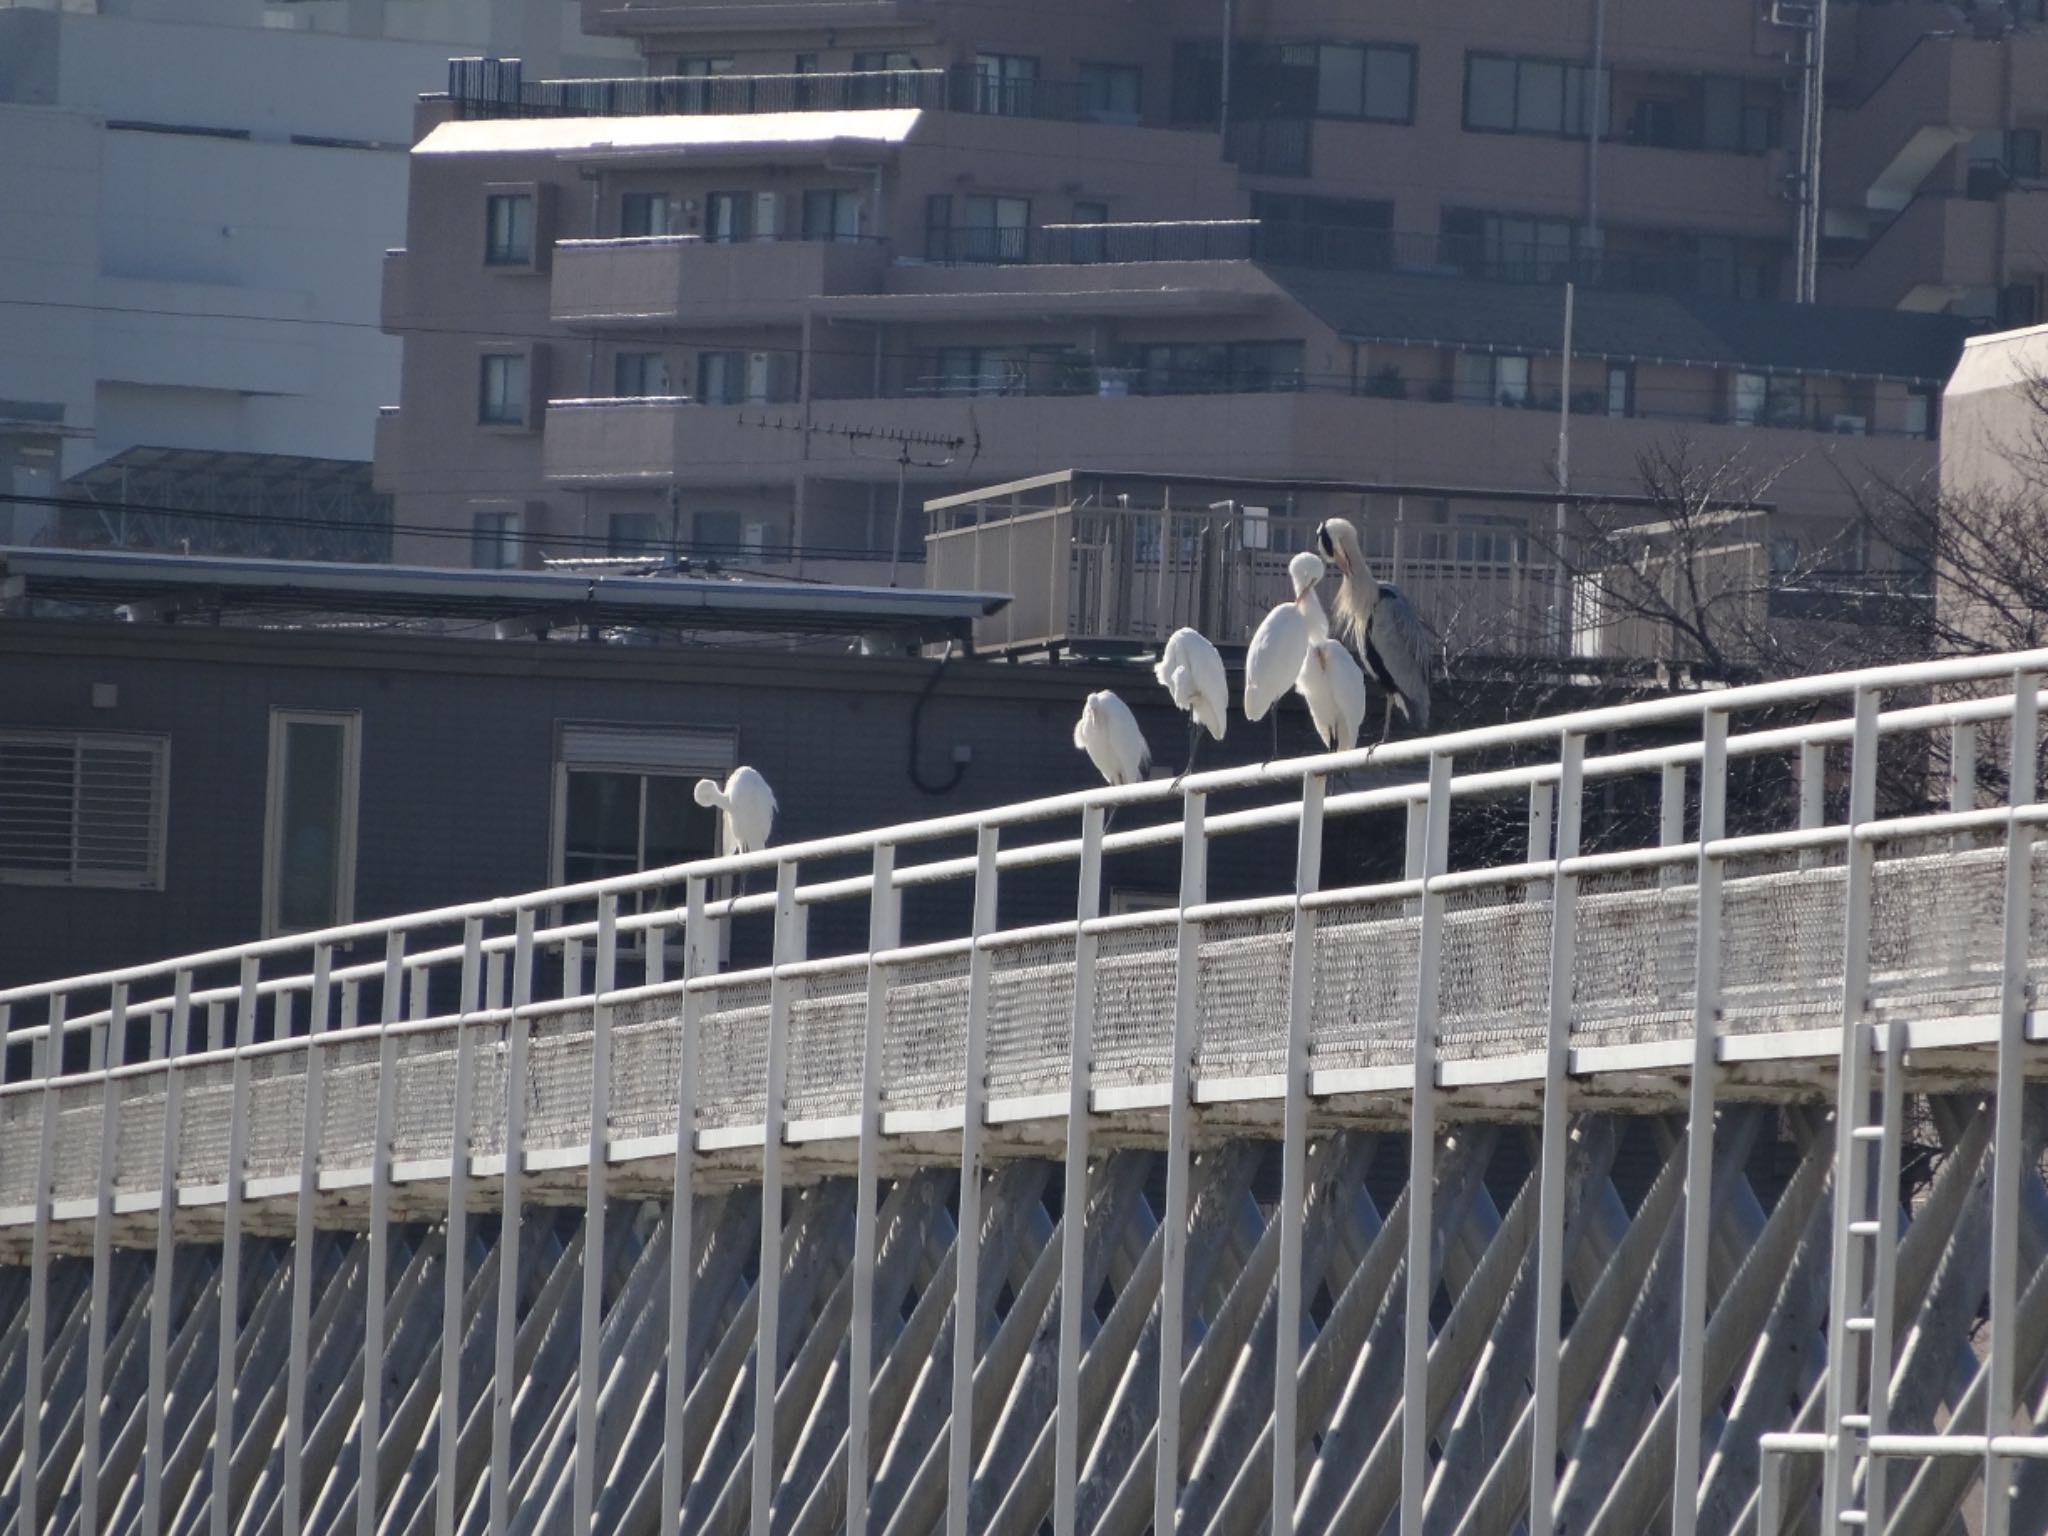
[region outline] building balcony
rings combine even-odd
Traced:
[[[554,248],[550,286],[550,317],[554,323],[576,329],[703,323],[725,326],[794,320],[810,298],[878,292],[889,261],[885,244],[869,239],[712,241],[687,236],[561,241]]]
[[[1924,195],[1915,199],[1851,262],[1822,272],[1823,297],[1830,303],[1936,312],[1975,290],[1992,288],[1998,281],[1999,203],[1949,195]]]

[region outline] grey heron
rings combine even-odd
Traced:
[[[1429,641],[1418,615],[1404,594],[1393,583],[1376,581],[1361,548],[1355,527],[1345,518],[1330,518],[1319,526],[1316,537],[1320,549],[1338,567],[1342,579],[1336,603],[1337,620],[1361,655],[1367,671],[1389,695],[1381,741],[1390,733],[1393,709],[1397,703],[1416,731],[1427,730],[1430,714]]]

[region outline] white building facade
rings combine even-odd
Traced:
[[[96,7],[9,5],[0,0],[0,425],[0,494],[39,495],[66,477],[136,445],[368,460],[377,407],[396,400],[400,345],[378,330],[382,251],[403,243],[407,166],[417,96],[444,87],[450,54],[524,55],[552,75],[637,73],[630,45],[581,36],[575,0],[102,0]],[[0,543],[33,539],[46,512],[0,501]]]

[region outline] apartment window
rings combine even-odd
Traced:
[[[1039,60],[1035,56],[995,53],[976,53],[974,64],[975,92],[974,111],[985,114],[1030,116],[1035,112]]]
[[[565,884],[622,876],[711,856],[717,851],[717,813],[694,803],[694,784],[699,777],[725,778],[736,762],[736,746],[730,732],[590,723],[564,723],[559,728],[555,790],[554,880]],[[622,899],[621,910],[676,905],[679,891],[652,890]],[[566,921],[587,917],[589,905],[563,912]]]
[[[1141,386],[1148,394],[1235,393],[1259,393],[1299,390],[1303,383],[1303,343],[1296,341],[1247,341],[1228,343],[1158,343],[1140,349]]]
[[[1734,76],[1658,74],[1632,82],[1641,95],[1630,110],[1625,136],[1629,142],[1646,146],[1759,154],[1778,144],[1781,94],[1775,83]]]
[[[617,353],[614,362],[614,395],[623,398],[667,396],[671,393],[665,355],[654,350]]]
[[[1031,202],[1025,198],[985,195],[968,195],[961,200],[961,225],[951,232],[951,260],[967,262],[1012,263],[1026,261]]]
[[[1141,97],[1142,71],[1137,65],[1084,62],[1078,66],[1077,74],[1080,110],[1084,117],[1103,122],[1136,123],[1141,120]]]
[[[521,544],[521,515],[514,509],[487,509],[474,513],[472,519],[472,567],[480,569],[516,569],[524,565]]]
[[[1935,386],[1909,386],[1906,399],[1904,429],[1909,436],[1933,439],[1937,434],[1939,389]]]
[[[796,358],[788,352],[717,350],[698,354],[698,398],[705,403],[733,404],[789,400],[794,397]]]
[[[907,74],[918,67],[915,57],[908,51],[857,51],[852,57],[852,71],[858,74],[875,74],[877,78],[849,82],[848,102],[849,106],[871,108],[917,106],[916,81]]]
[[[1405,124],[1413,120],[1414,49],[1406,47],[1323,44],[1316,47],[1315,106],[1318,115]]]
[[[1569,276],[1578,232],[1570,221],[1447,207],[1441,217],[1440,258],[1446,264],[1472,275],[1510,282],[1548,282]]]
[[[802,195],[802,237],[807,241],[856,241],[861,235],[862,196],[859,192],[841,189],[812,189]]]
[[[717,510],[699,510],[693,517],[694,543],[699,547],[723,551],[735,550],[740,547],[742,532],[740,515],[734,512]]]
[[[1615,417],[1633,417],[1636,412],[1636,382],[1634,364],[1608,364],[1606,376],[1605,414]]]
[[[705,78],[726,75],[734,72],[735,60],[729,56],[699,56],[678,58],[675,74],[687,78]]]
[[[1587,67],[1564,61],[1473,53],[1467,55],[1464,120],[1466,130],[1585,136],[1595,111],[1593,74]],[[1612,100],[1610,71],[1605,76],[1606,88],[1599,93],[1602,108]]]
[[[653,511],[637,510],[611,512],[607,527],[607,553],[613,556],[630,556],[665,552],[668,546],[671,521],[667,514]]]
[[[936,353],[933,368],[932,392],[943,395],[1006,395],[1028,393],[1029,349],[1021,346],[1003,347],[968,347],[944,347]]]
[[[1525,355],[1459,352],[1454,361],[1453,398],[1464,403],[1521,406],[1530,399],[1531,359]]]
[[[2041,178],[2041,162],[2042,131],[2038,128],[2015,128],[2005,133],[2004,162],[2007,173],[2014,178],[2031,180]]]
[[[745,242],[752,239],[755,232],[756,195],[750,192],[719,191],[710,193],[706,200],[704,239],[719,243]]]
[[[528,384],[528,360],[522,353],[489,353],[481,358],[479,422],[485,425],[523,425],[526,419]]]
[[[1736,423],[1748,425],[1798,425],[1804,417],[1804,380],[1801,376],[1773,374],[1751,371],[1739,371],[1734,375],[1732,416]]]
[[[279,710],[271,711],[265,830],[264,935],[315,930],[352,920],[361,717],[354,713]]]
[[[1352,269],[1380,269],[1389,265],[1392,258],[1392,202],[1256,191],[1251,193],[1251,216],[1259,221],[1254,236],[1256,253],[1263,258],[1300,265]]]
[[[487,266],[528,266],[534,262],[535,196],[528,192],[492,194],[487,197],[487,237],[485,259]]]
[[[0,731],[0,882],[161,890],[169,743],[162,738],[94,732]]]
[[[628,192],[621,197],[620,235],[626,238],[640,238],[666,236],[673,233],[673,206],[666,194],[651,192]]]

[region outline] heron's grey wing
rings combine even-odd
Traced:
[[[1412,605],[1395,586],[1381,582],[1367,638],[1379,667],[1402,697],[1417,729],[1427,726],[1430,692],[1428,665],[1431,649],[1428,635]]]

